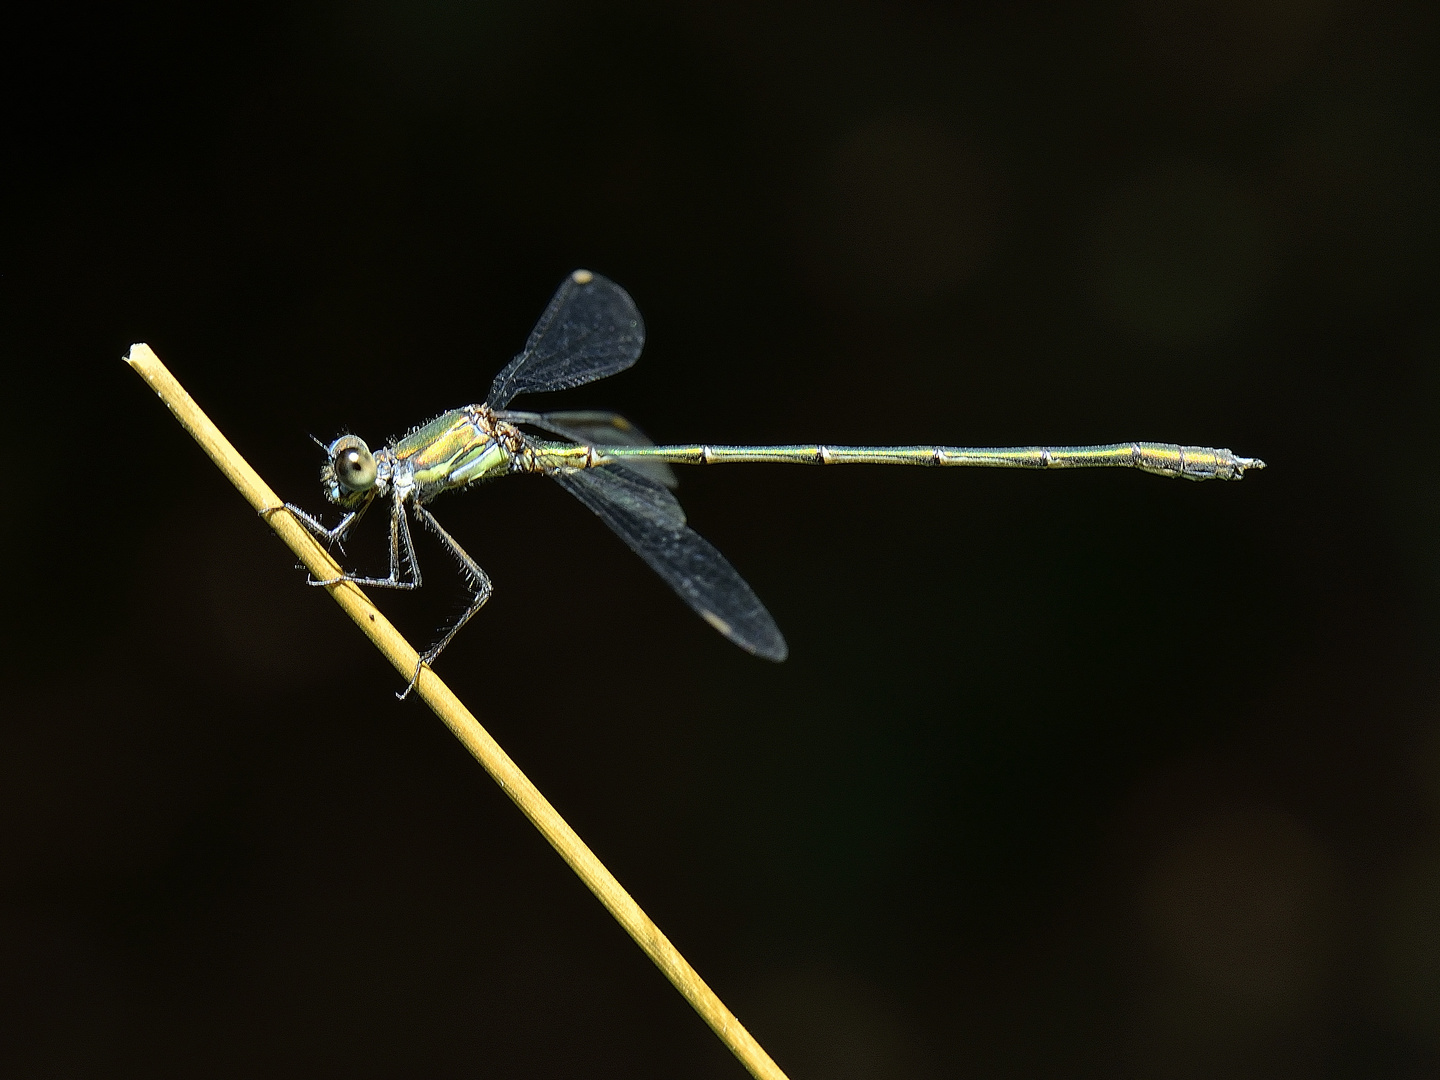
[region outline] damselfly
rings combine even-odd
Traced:
[[[493,592],[490,578],[437,521],[428,506],[439,494],[514,473],[548,475],[595,513],[667,582],[705,621],[744,650],[770,661],[784,661],[789,650],[779,628],[753,591],[716,549],[686,525],[686,516],[672,492],[676,484],[670,465],[739,462],[1011,467],[1016,468],[1129,467],[1175,478],[1234,480],[1265,463],[1221,449],[1146,442],[1086,446],[979,448],[936,446],[867,447],[814,445],[754,446],[716,445],[655,445],[638,429],[615,412],[521,412],[507,408],[515,396],[572,388],[626,370],[640,357],[645,335],[642,319],[629,294],[606,278],[581,269],[563,282],[521,351],[494,379],[485,403],[451,410],[373,453],[358,436],[344,435],[328,445],[321,477],[326,499],[348,511],[333,529],[289,502],[285,506],[317,536],[332,545],[343,540],[376,499],[390,499],[389,574],[385,578],[348,574],[311,585],[344,583],[413,590],[422,584],[406,511],[431,530],[460,563],[472,591],[467,609],[421,657],[402,699],[460,630],[483,606]]]

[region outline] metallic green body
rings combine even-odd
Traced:
[[[496,439],[486,420],[474,409],[461,409],[448,412],[409,434],[394,446],[393,455],[396,467],[409,467],[411,479],[423,499],[447,489],[466,485],[496,474],[508,472],[511,466],[511,455]]]
[[[1194,480],[1239,479],[1247,468],[1263,468],[1263,462],[1238,456],[1226,449],[1147,442],[1084,446],[978,448],[934,446],[861,447],[811,444],[775,446],[695,445],[665,446],[568,446],[548,444],[536,450],[536,463],[543,468],[586,468],[656,459],[678,464],[763,463],[913,465],[935,467],[963,467],[967,466],[1029,468],[1129,467],[1165,476]]]
[[[448,411],[373,454],[358,436],[345,435],[329,445],[321,479],[326,498],[348,511],[333,530],[291,503],[285,505],[313,534],[330,544],[339,543],[376,499],[390,502],[389,574],[383,578],[346,574],[314,585],[352,584],[411,590],[422,584],[408,520],[426,526],[458,562],[472,592],[467,609],[418,660],[407,695],[423,667],[437,658],[461,627],[483,607],[492,592],[488,575],[440,525],[427,505],[440,494],[513,472],[547,475],[591,510],[708,623],[744,650],[778,663],[789,654],[783,635],[757,596],[718,551],[688,527],[683,509],[671,491],[678,483],[669,464],[767,463],[908,465],[930,467],[984,466],[1033,469],[1121,467],[1192,480],[1236,480],[1265,463],[1216,448],[1147,442],[1058,447],[836,446],[817,444],[772,446],[691,444],[657,446],[621,415],[603,411],[525,412],[508,409],[516,396],[571,389],[626,370],[638,360],[645,338],[644,322],[628,293],[608,279],[580,269],[564,281],[519,353],[494,379],[485,402]],[[535,430],[564,441],[536,438]]]

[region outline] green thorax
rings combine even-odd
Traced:
[[[467,408],[448,412],[404,437],[392,448],[396,467],[409,467],[414,484],[423,491],[437,491],[460,486],[509,471],[511,458],[509,451],[498,441],[486,420]]]

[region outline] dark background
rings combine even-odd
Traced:
[[[1431,5],[1330,0],[1137,0],[1132,4],[607,4],[372,0],[359,4],[44,6],[6,20],[1,314],[9,485],[3,543],[4,717],[0,748],[0,1069],[6,1076],[734,1077],[741,1069],[476,765],[420,704],[393,701],[399,682],[122,362],[130,342],[147,340],[279,493],[319,510],[317,437],[355,430],[373,444],[483,394],[567,271],[589,266],[631,290],[651,332],[637,368],[543,405],[620,408],[662,441],[1008,444],[1155,439],[1231,447],[1272,464],[1239,484],[1190,485],[1138,474],[732,467],[681,474],[691,522],[725,552],[771,607],[793,650],[781,667],[744,656],[695,618],[591,515],[547,481],[519,478],[437,504],[440,517],[493,575],[496,596],[437,667],[792,1077],[1431,1077],[1440,1075],[1440,794],[1435,437],[1440,402],[1438,24]],[[463,602],[446,556],[424,538],[425,592],[376,599],[421,642]],[[378,520],[350,558],[373,568],[384,559]]]

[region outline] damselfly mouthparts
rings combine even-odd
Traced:
[[[467,609],[422,656],[403,698],[412,690],[423,666],[432,663],[492,594],[491,581],[482,569],[440,525],[427,506],[441,493],[514,473],[540,473],[551,477],[601,518],[709,624],[744,650],[771,661],[783,661],[789,650],[775,622],[755,594],[718,551],[686,525],[686,517],[671,490],[676,482],[669,465],[744,462],[1010,467],[1015,468],[1128,467],[1171,477],[1234,480],[1265,463],[1223,449],[1145,442],[1084,446],[977,448],[937,446],[866,447],[813,445],[757,446],[713,445],[655,445],[621,415],[598,411],[533,413],[507,409],[515,396],[567,389],[618,373],[636,363],[644,343],[644,324],[629,294],[608,279],[582,269],[565,280],[530,335],[525,347],[495,378],[485,403],[451,410],[373,453],[362,439],[348,434],[329,444],[321,478],[325,496],[348,512],[333,530],[289,502],[285,506],[317,536],[331,544],[342,541],[376,499],[390,499],[389,575],[381,578],[348,574],[312,585],[345,583],[411,590],[422,585],[406,511],[432,531],[460,563],[473,591]]]

